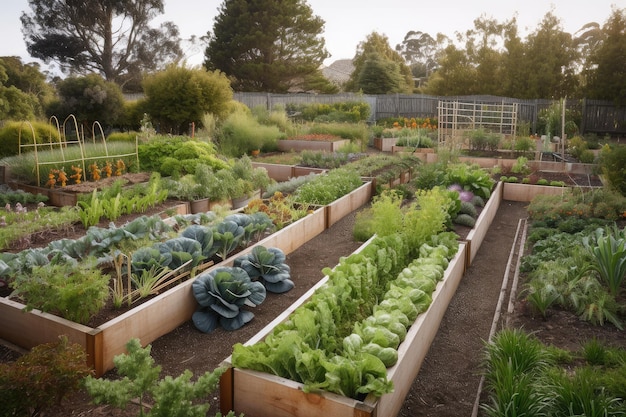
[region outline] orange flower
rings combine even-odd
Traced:
[[[91,171],[91,176],[93,181],[97,181],[101,178],[100,174],[100,170],[97,164],[95,163],[94,163],[89,166],[90,173]]]
[[[105,166],[103,167],[102,171],[108,179],[109,178],[110,178],[112,174],[112,165],[110,161],[107,161]]]
[[[124,160],[119,159],[116,164],[116,167],[115,176],[119,176],[123,174],[123,172],[126,167],[124,162],[122,161]]]
[[[59,172],[58,170],[58,182],[60,182],[62,187],[65,187],[68,179],[66,174],[62,168]]]
[[[71,167],[74,172],[74,174],[70,176],[71,180],[72,178],[76,184],[80,184],[81,183],[82,173],[82,168],[72,165]]]
[[[50,171],[48,175],[48,180],[46,184],[46,187],[54,188],[54,187],[56,183],[55,174],[58,170],[54,169]]]

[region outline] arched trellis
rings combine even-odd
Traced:
[[[82,170],[82,180],[86,180],[86,169],[88,162],[104,159],[115,159],[129,157],[134,157],[139,167],[138,148],[138,141],[136,136],[135,141],[135,148],[133,153],[110,154],[105,136],[101,124],[97,121],[92,124],[92,140],[94,145],[96,145],[96,132],[99,131],[104,149],[104,155],[88,156],[85,151],[85,146],[84,133],[79,130],[79,125],[74,115],[70,115],[63,121],[62,130],[56,115],[50,118],[49,123],[56,127],[58,134],[58,140],[53,139],[51,132],[47,143],[38,143],[35,131],[31,123],[27,121],[22,122],[18,136],[19,149],[17,153],[22,154],[22,148],[33,148],[35,165],[35,171],[37,179],[37,186],[41,186],[41,166],[55,166],[78,163]],[[58,152],[59,158],[51,161],[40,161],[39,154],[43,147],[48,147],[51,152]],[[30,128],[33,140],[33,143],[22,143],[22,127],[27,123]],[[78,158],[67,158],[65,150],[71,146],[77,146],[80,150]],[[68,139],[67,134],[67,127],[68,123],[73,125],[76,135],[76,139]]]

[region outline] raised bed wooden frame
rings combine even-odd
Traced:
[[[66,335],[71,342],[80,344],[87,352],[88,364],[94,368],[96,375],[100,376],[114,367],[113,360],[114,356],[125,352],[126,343],[132,338],[139,338],[144,346],[173,330],[190,319],[197,306],[191,290],[192,280],[188,280],[123,314],[95,328],[84,326],[56,316],[36,310],[24,312],[24,304],[0,297],[0,338],[17,346],[28,349],[43,343],[56,341],[60,335]],[[348,195],[341,201],[335,202],[331,206],[321,206],[312,213],[262,240],[257,245],[280,248],[288,255],[308,241],[321,233],[328,227],[329,218],[337,220],[357,208],[359,204],[364,204],[371,198],[372,184],[368,182],[353,192],[355,197]],[[207,270],[220,266],[231,265],[235,258],[253,250],[251,246]]]
[[[473,229],[464,241],[460,242],[459,250],[449,265],[444,277],[433,294],[433,302],[427,311],[419,316],[410,328],[405,339],[398,349],[399,357],[397,364],[388,369],[388,377],[394,383],[394,392],[378,398],[371,396],[361,401],[330,393],[304,393],[302,384],[272,375],[260,372],[230,367],[222,377],[220,385],[220,408],[223,413],[233,410],[237,414],[242,413],[250,417],[259,417],[271,415],[277,417],[309,417],[344,416],[375,417],[392,416],[397,414],[421,366],[451,299],[463,275],[481,244],[493,220],[502,200],[502,183],[498,183],[491,196],[481,213]],[[262,340],[279,324],[288,318],[293,311],[308,300],[319,287],[329,279],[326,277],[245,344],[250,345]],[[230,357],[225,360],[224,365],[231,366]]]

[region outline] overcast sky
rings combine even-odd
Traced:
[[[573,34],[588,22],[605,23],[612,11],[612,5],[621,8],[626,7],[626,0],[522,0],[434,0],[426,1],[392,0],[375,1],[365,0],[307,0],[315,14],[326,22],[323,35],[331,58],[327,59],[327,64],[337,59],[352,58],[359,42],[363,41],[373,31],[386,35],[392,48],[401,43],[407,32],[414,30],[428,33],[434,37],[439,32],[453,38],[455,33],[473,28],[473,21],[483,15],[503,22],[516,16],[520,35],[524,37],[539,24],[547,12],[552,10],[561,21],[564,30]],[[165,15],[159,20],[171,20],[178,26],[183,38],[205,35],[212,27],[222,0],[165,0]],[[25,63],[33,61],[28,54],[22,37],[20,17],[22,11],[30,11],[27,0],[1,0],[0,13],[0,56],[20,56]],[[199,64],[203,61],[202,50],[189,51],[187,59],[190,64]]]

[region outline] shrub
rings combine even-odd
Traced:
[[[534,140],[533,140],[528,137],[520,137],[522,138],[518,138],[515,142],[514,149],[516,151],[523,152],[527,152],[531,151],[535,149],[535,144]]]
[[[205,113],[212,113],[220,117],[225,116],[228,110],[228,106],[233,97],[233,93],[228,79],[225,74],[218,71],[209,72],[202,69],[192,69],[171,65],[164,70],[149,76],[144,80],[144,89],[146,96],[146,108],[152,119],[160,125],[160,131],[164,133],[180,134],[188,131],[190,123],[199,123]]]
[[[268,126],[260,124],[253,115],[248,112],[237,110],[229,115],[222,124],[216,139],[220,153],[232,157],[239,157],[245,154],[249,154],[254,150],[268,150],[275,149],[277,140],[286,136],[281,132],[277,126]]]
[[[107,142],[114,142],[118,141],[129,142],[135,142],[136,139],[139,133],[137,132],[115,132],[113,133],[112,133],[106,138]]]
[[[60,139],[59,133],[57,129],[48,123],[38,122],[27,123],[25,122],[7,122],[0,130],[0,157],[4,157],[17,155],[20,151],[19,149],[20,139],[21,137],[21,144],[33,144],[33,130],[38,144],[42,144],[51,142],[58,143]],[[20,152],[29,152],[34,149],[31,147],[24,147]]]
[[[341,122],[350,122],[354,123],[368,120],[371,113],[370,105],[364,101],[347,101],[328,104],[319,103],[303,104],[288,104],[286,107],[287,113],[292,114],[294,119],[306,121]]]
[[[624,196],[626,196],[626,174],[625,170],[626,164],[626,146],[621,145],[611,147],[605,146],[602,150],[600,155],[599,164],[601,171],[606,178],[610,186]]]
[[[77,391],[83,378],[90,374],[90,369],[86,364],[86,354],[80,345],[69,343],[67,337],[63,336],[59,338],[58,342],[44,344],[37,346],[14,362],[0,364],[0,390],[2,397],[3,416],[27,416],[44,415],[46,410],[52,406],[60,403],[65,396]]]
[[[579,156],[578,159],[580,163],[592,164],[595,160],[595,155],[592,151],[587,149],[588,150],[584,150]]]

